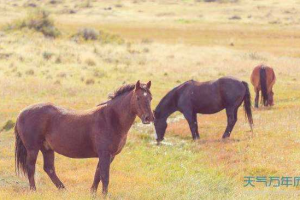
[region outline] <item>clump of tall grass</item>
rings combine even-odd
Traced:
[[[124,42],[124,40],[118,35],[112,34],[102,31],[97,30],[93,28],[81,28],[83,29],[79,29],[76,34],[71,37],[77,41],[99,41],[104,44],[123,44]]]
[[[54,54],[51,52],[46,51],[44,52],[43,53],[43,58],[46,60],[50,60]]]
[[[91,85],[95,83],[95,80],[93,79],[87,79],[85,83],[87,84],[85,85]]]
[[[74,36],[80,37],[85,40],[87,41],[88,40],[98,40],[99,38],[100,33],[99,32],[98,30],[91,28],[82,28],[84,29],[79,29],[76,35]]]
[[[32,69],[30,69],[25,72],[27,75],[34,75],[34,70]]]
[[[50,13],[47,11],[41,9],[37,9],[33,12],[29,13],[25,19],[17,20],[7,25],[4,29],[8,31],[11,30],[21,30],[27,28],[42,33],[44,36],[49,37],[55,38],[59,36],[61,34],[59,30],[55,27],[54,22],[50,17]]]
[[[89,66],[95,66],[96,64],[96,62],[91,58],[87,58],[85,61],[85,63]]]
[[[2,131],[6,131],[10,130],[15,126],[15,122],[11,120],[8,120],[3,126],[1,130]]]
[[[238,0],[195,0],[195,2],[205,2],[209,3],[213,2],[222,3],[236,3],[240,1]]]
[[[267,61],[267,57],[266,59],[265,57],[261,55],[256,52],[251,52],[245,55],[252,60],[254,60]]]

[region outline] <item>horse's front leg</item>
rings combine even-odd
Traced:
[[[256,91],[255,104],[255,108],[258,108],[259,96],[259,91],[257,88],[256,90],[255,93]]]
[[[110,164],[112,160],[112,157],[108,151],[100,151],[99,154],[99,160],[95,174],[94,181],[93,186],[92,184],[91,191],[94,193],[96,193],[100,180],[102,181],[102,192],[105,196],[106,195],[108,191],[109,177]]]
[[[110,166],[111,160],[111,156],[109,152],[107,151],[101,151],[99,156],[100,168],[100,175],[102,183],[102,192],[105,196],[106,195],[108,191],[109,177]]]
[[[196,140],[200,138],[198,130],[197,118],[197,114],[195,113],[191,110],[188,110],[183,112],[184,116],[188,122],[190,129],[192,134],[193,140]]]

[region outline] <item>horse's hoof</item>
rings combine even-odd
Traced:
[[[109,195],[108,196],[108,192],[102,192],[102,197],[105,199],[107,199]]]
[[[63,191],[66,190],[65,186],[64,185],[60,185],[59,184],[58,189]]]
[[[97,193],[97,189],[93,188],[91,188],[90,191],[91,194],[96,194]]]

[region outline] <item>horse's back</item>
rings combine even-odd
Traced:
[[[57,112],[57,110],[55,106],[51,104],[41,103],[42,104],[37,104],[29,106],[22,110],[17,119],[16,124],[16,129],[18,133],[24,142],[25,146],[28,148],[35,148],[37,139],[38,140],[43,140],[44,136],[43,137],[43,133],[48,126],[48,122],[50,118],[51,113],[56,112]]]
[[[233,77],[223,77],[216,80],[204,82],[200,82],[194,81],[187,82],[187,86],[186,86],[184,91],[182,91],[181,96],[179,103],[183,107],[188,103],[190,98],[192,106],[197,113],[210,114],[216,113],[225,108],[233,104],[237,101],[240,102],[242,101],[246,91],[244,84],[239,80]]]
[[[260,73],[261,69],[264,69],[266,73],[266,78],[268,87],[269,86],[273,86],[276,80],[275,72],[274,71],[272,67],[261,65],[257,65],[253,70],[251,76],[251,82],[254,87],[260,89]]]
[[[20,112],[17,122],[20,123],[24,123],[27,121],[40,121],[46,119],[48,115],[50,115],[56,112],[57,114],[59,111],[59,109],[55,106],[49,103],[42,103],[38,104],[35,104],[27,107]]]
[[[215,81],[218,86],[219,90],[218,90],[222,100],[224,107],[228,107],[232,106],[236,104],[240,104],[243,100],[246,93],[246,89],[247,89],[242,81],[234,77],[223,77]]]
[[[31,105],[22,110],[19,115],[18,118],[17,122],[19,123],[23,123],[27,121],[29,121],[40,120],[41,118],[45,118],[41,115],[45,115],[47,113],[52,112],[56,110],[56,107],[53,105],[49,103],[41,103],[37,104]]]
[[[251,76],[251,81],[252,85],[256,88],[257,87],[259,87],[260,83],[260,71],[262,66],[260,65],[258,66],[256,66],[253,70]]]
[[[269,86],[270,87],[271,87],[275,84],[276,78],[275,73],[273,69],[274,68],[268,67],[266,69],[267,78],[267,82]]]
[[[93,144],[91,140],[91,135],[94,123],[91,112],[82,112],[65,109],[51,104],[45,103],[32,105],[26,108],[19,115],[16,125],[17,131],[21,138],[27,148],[41,148],[43,145],[46,149],[49,148],[60,154],[74,158],[80,158],[95,157],[96,155],[93,148]]]

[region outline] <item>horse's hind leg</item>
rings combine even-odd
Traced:
[[[40,150],[27,150],[27,156],[26,161],[28,177],[30,186],[31,191],[32,190],[36,190],[34,175],[35,173],[35,167],[38,154],[38,151]]]
[[[54,162],[54,151],[50,149],[46,149],[44,146],[41,150],[43,155],[44,161],[44,170],[48,175],[52,181],[58,189],[61,189],[66,188],[57,176],[55,171]]]
[[[257,88],[256,90],[255,93],[256,91],[255,102],[255,107],[258,108],[259,96],[259,91]]]
[[[237,120],[237,114],[238,108],[228,108],[226,109],[227,119],[227,126],[225,131],[222,137],[223,139],[229,137],[230,137],[230,135]]]
[[[100,172],[100,160],[97,165],[97,166],[94,178],[93,184],[91,188],[91,192],[94,194],[96,193],[99,183],[101,179]]]
[[[193,139],[195,140],[200,138],[198,131],[197,116],[197,114],[193,112],[188,110],[188,111],[183,112],[184,116],[188,122],[192,135]]]

